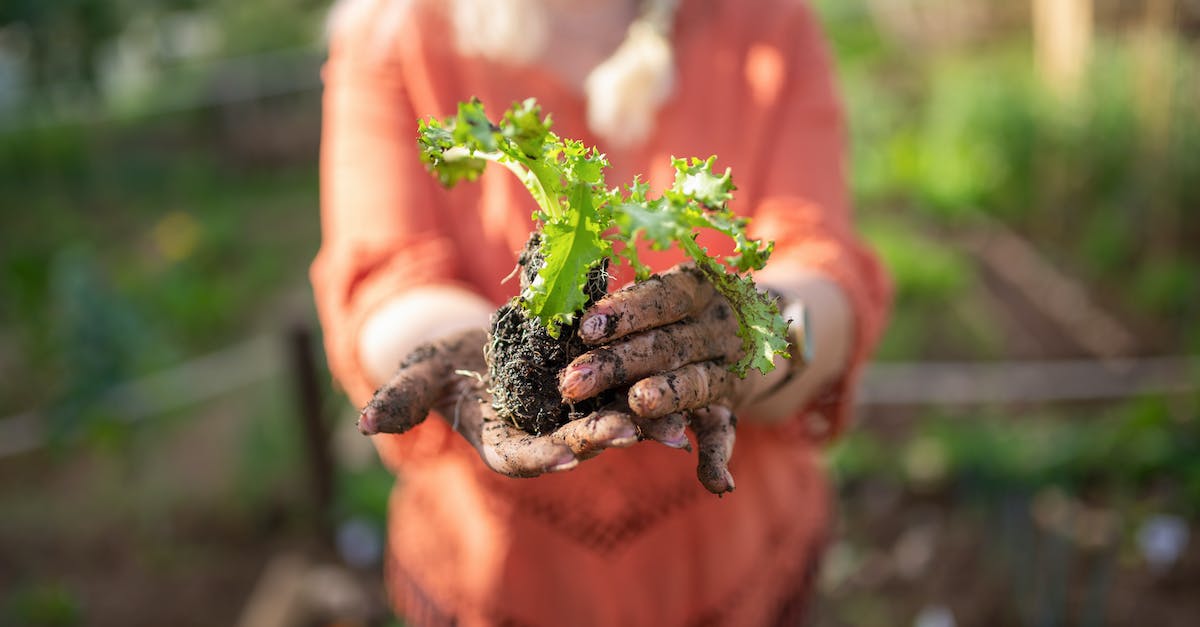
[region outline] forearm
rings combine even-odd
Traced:
[[[828,385],[841,377],[849,366],[855,324],[854,311],[843,289],[831,279],[819,273],[772,271],[770,267],[755,277],[761,287],[767,287],[783,296],[783,303],[800,302],[807,311],[809,324],[805,330],[805,340],[810,346],[811,360],[803,366],[795,354],[791,364],[784,358],[776,358],[776,368],[767,375],[751,374],[747,392],[743,396],[739,416],[758,422],[776,423],[795,415],[796,411],[805,406]],[[789,380],[788,375],[794,368],[801,368]],[[793,345],[793,352],[801,349]]]
[[[478,295],[464,289],[452,286],[426,286],[410,290],[380,305],[363,325],[358,338],[358,355],[364,371],[374,386],[379,386],[390,379],[401,360],[419,345],[465,330],[478,328],[487,329],[493,308],[490,303]]]

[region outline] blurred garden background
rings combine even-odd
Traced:
[[[829,452],[841,499],[840,522],[819,581],[818,625],[1194,625],[1200,621],[1200,142],[1200,3],[1195,0],[814,0],[835,54],[852,133],[854,190],[862,232],[878,249],[898,284],[894,317],[860,402],[858,425]],[[379,584],[381,531],[391,482],[323,370],[306,272],[319,242],[316,165],[325,0],[6,0],[0,4],[0,625],[246,625],[389,624]]]

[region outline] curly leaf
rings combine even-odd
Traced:
[[[743,377],[751,367],[765,374],[774,369],[774,356],[779,355],[789,359],[788,323],[780,313],[775,299],[757,289],[751,278],[727,272],[724,267],[708,255],[706,251],[692,240],[680,241],[681,246],[696,262],[698,267],[713,284],[717,291],[727,299],[736,313],[739,326],[738,334],[742,341],[743,357],[729,368],[735,373]]]
[[[460,103],[452,132],[454,140],[472,151],[487,152],[495,152],[498,148],[496,133],[498,128],[493,126],[486,116],[482,103],[476,98],[468,102]]]
[[[713,170],[716,157],[712,156],[703,161],[696,158],[688,159],[673,159],[672,163],[676,170],[676,177],[670,192],[685,197],[711,209],[723,207],[732,197],[732,193],[736,188],[732,181],[731,171],[727,169],[719,177]]]
[[[541,111],[535,100],[531,98],[514,105],[505,114],[501,121],[500,126],[503,136],[510,140],[523,156],[533,160],[540,159],[544,151],[545,144],[549,136],[550,118],[541,118]]]
[[[461,181],[474,181],[481,175],[486,165],[486,160],[471,156],[464,151],[453,152],[457,145],[449,131],[440,126],[422,121],[419,125],[418,143],[420,150],[420,159],[438,179],[443,186],[451,188]]]
[[[573,210],[565,221],[547,223],[543,226],[541,251],[545,262],[521,299],[528,311],[539,319],[554,338],[558,336],[561,325],[570,323],[576,313],[582,310],[586,302],[585,287],[588,272],[611,252],[611,244],[602,238],[590,189],[586,184],[576,183],[569,191],[568,202]]]

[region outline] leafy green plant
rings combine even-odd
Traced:
[[[35,627],[67,627],[82,624],[84,616],[79,601],[69,589],[56,582],[38,581],[19,586],[0,603],[0,625],[14,624]]]
[[[489,162],[504,166],[519,178],[539,205],[533,216],[540,232],[545,263],[518,300],[527,314],[538,319],[553,337],[584,308],[587,273],[605,260],[629,263],[640,281],[651,273],[637,255],[637,241],[643,237],[655,251],[677,245],[731,304],[737,315],[745,356],[730,368],[742,376],[751,367],[769,373],[775,354],[787,355],[786,324],[773,299],[758,291],[747,272],[763,268],[774,246],[746,236],[747,219],[735,215],[728,207],[735,187],[728,169],[718,174],[714,169],[715,159],[672,159],[676,174],[673,185],[656,198],[651,196],[648,184],[636,178],[626,189],[605,187],[604,170],[609,164],[604,155],[576,140],[560,138],[550,131],[550,117],[543,118],[536,102],[531,98],[510,108],[496,125],[489,121],[479,100],[459,104],[457,115],[442,121],[432,119],[419,123],[419,143],[422,160],[446,187],[477,179]],[[697,228],[713,229],[735,240],[735,254],[720,261],[695,241]]]

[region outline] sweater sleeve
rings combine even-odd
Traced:
[[[855,234],[847,186],[846,143],[842,110],[835,88],[830,58],[817,22],[806,6],[800,5],[769,42],[749,51],[748,73],[760,81],[759,95],[775,96],[766,113],[755,172],[761,177],[754,191],[754,219],[751,226],[754,236],[775,240],[776,248],[767,269],[775,274],[801,268],[815,270],[834,280],[848,297],[856,317],[851,361],[846,373],[804,412],[824,420],[809,424],[810,434],[830,439],[845,428],[852,410],[855,381],[883,331],[891,296],[891,284],[877,259]]]
[[[327,357],[333,375],[357,406],[367,401],[373,386],[358,358],[357,344],[360,328],[375,308],[394,295],[420,285],[454,282],[460,275],[455,247],[439,210],[435,184],[418,159],[416,117],[405,88],[401,60],[395,46],[378,36],[373,25],[382,17],[367,11],[335,22],[328,61],[323,69],[324,99],[321,158],[321,200],[322,244],[310,271],[318,313],[324,332]],[[370,3],[380,8],[386,3]]]

